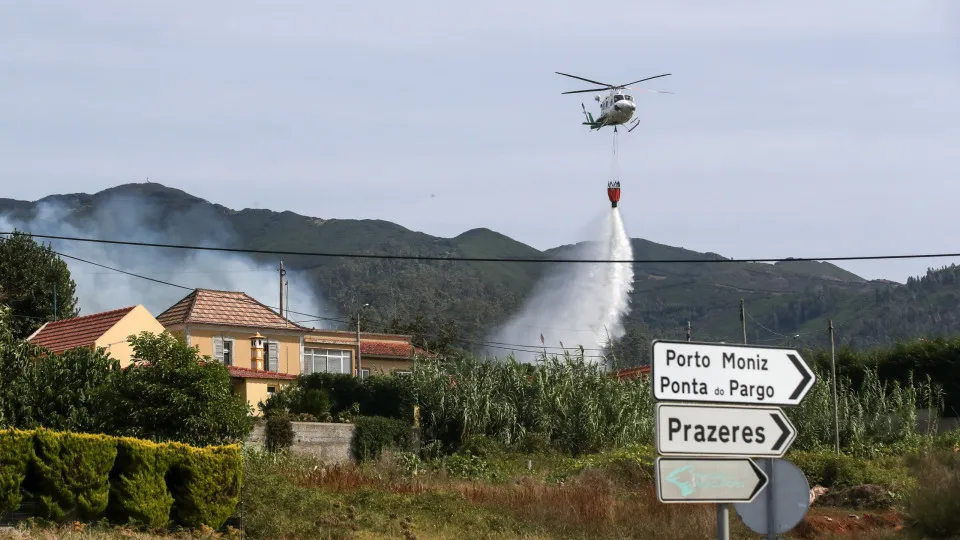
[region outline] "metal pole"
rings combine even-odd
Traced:
[[[686,342],[690,342],[692,338],[692,330],[691,321],[688,320],[687,324],[686,337]]]
[[[358,310],[357,315],[357,343],[358,351],[357,358],[357,369],[356,376],[359,378],[361,375],[361,345],[360,322],[360,310]]]
[[[837,381],[835,357],[834,334],[834,328],[832,319],[829,319],[828,328],[830,336],[831,346],[831,371],[833,408],[835,429],[835,453],[839,454],[840,450],[839,441],[839,426],[838,411],[837,388]]]
[[[728,504],[717,504],[717,536],[718,540],[729,540],[729,508]]]
[[[281,317],[285,317],[284,312],[284,277],[286,273],[284,269],[283,263],[284,262],[280,261],[280,279],[279,283],[280,287],[279,292],[279,314]]]
[[[740,300],[740,318],[742,327],[743,337],[743,343],[746,344],[747,342],[747,337],[745,319],[745,313],[744,300],[742,297]]]
[[[768,479],[768,484],[764,489],[766,492],[767,516],[767,540],[776,540],[777,536],[776,529],[774,499],[773,493],[774,477],[774,458],[766,459],[766,464]]]

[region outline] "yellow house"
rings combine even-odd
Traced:
[[[159,334],[165,330],[163,326],[142,304],[130,307],[78,317],[45,323],[27,339],[30,343],[45,347],[56,354],[71,349],[80,347],[95,348],[104,347],[113,359],[117,359],[124,368],[132,363],[133,349],[127,341],[129,336],[138,334],[143,331]]]
[[[301,372],[303,339],[310,330],[284,318],[267,306],[242,292],[197,289],[156,317],[169,332],[183,336],[188,345],[197,347],[201,355],[208,356],[226,365],[233,378],[235,391],[244,396],[259,415],[257,404],[291,382]]]
[[[190,346],[197,346],[200,353],[227,365],[233,378],[235,391],[244,396],[259,415],[257,404],[294,380],[297,375],[324,372],[366,376],[372,374],[410,373],[413,354],[427,354],[411,344],[411,336],[373,333],[358,333],[347,331],[323,330],[304,327],[288,320],[269,307],[242,292],[196,289],[158,316],[157,320],[170,332],[181,335]],[[262,364],[258,366],[257,357],[262,358]]]

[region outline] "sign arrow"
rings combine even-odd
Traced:
[[[651,377],[655,400],[795,406],[801,402],[816,382],[816,376],[796,350],[782,347],[764,347],[749,345],[660,340],[653,340],[652,345],[652,360]]]
[[[661,402],[655,405],[655,436],[657,452],[666,455],[714,455],[758,457],[782,457],[791,446],[798,433],[794,425],[779,407],[686,404]]]
[[[751,502],[767,486],[768,476],[750,458],[699,458],[657,457],[655,466],[658,500],[663,503],[720,503]]]

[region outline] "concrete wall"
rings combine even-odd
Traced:
[[[347,423],[292,422],[294,433],[294,443],[291,451],[307,454],[312,454],[328,464],[352,462],[351,446],[355,425]],[[265,442],[265,422],[259,420],[247,440],[248,445],[262,447]]]

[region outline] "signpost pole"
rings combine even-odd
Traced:
[[[774,489],[766,489],[767,517],[767,540],[776,540],[775,514],[774,497]],[[766,459],[766,471],[768,475],[770,484],[767,485],[773,485],[774,463],[774,458]]]
[[[729,508],[728,504],[717,504],[717,536],[718,540],[729,540]]]

